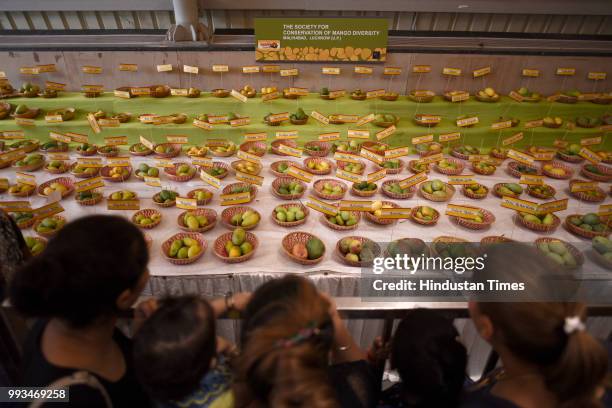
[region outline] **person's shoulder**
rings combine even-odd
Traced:
[[[503,370],[494,370],[480,380],[470,385],[466,388],[463,400],[459,408],[519,408],[518,406],[510,401],[497,397],[490,392],[492,388],[503,375]]]

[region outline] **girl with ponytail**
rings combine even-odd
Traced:
[[[524,282],[536,289],[530,294],[534,301],[516,302],[473,301],[469,303],[470,314],[479,333],[500,356],[503,369],[493,373],[477,384],[463,407],[476,408],[485,407],[558,408],[602,408],[600,400],[607,374],[608,355],[602,344],[588,333],[585,326],[586,308],[583,303],[549,300],[555,296],[555,284],[549,278],[562,276],[567,273],[547,258],[538,255],[534,248],[514,244],[510,254],[503,244],[490,248],[482,279],[497,279],[514,282]],[[508,262],[508,255],[512,256],[513,263]]]
[[[355,408],[372,406],[375,402],[374,382],[363,352],[349,335],[331,299],[319,293],[309,280],[295,276],[286,277],[268,282],[255,291],[245,311],[242,335],[242,352],[236,364],[234,388],[237,408],[333,408],[348,407]]]
[[[9,294],[12,305],[25,316],[37,318],[23,349],[23,377],[20,385],[43,387],[60,380],[71,379],[78,373],[81,379],[84,375],[100,387],[78,386],[70,389],[70,401],[66,407],[107,407],[109,398],[114,407],[146,407],[150,404],[137,382],[132,368],[131,341],[114,327],[119,313],[132,307],[148,280],[148,250],[143,236],[139,229],[123,218],[111,216],[88,216],[67,224],[50,242],[42,254],[29,260],[14,276],[9,287]]]

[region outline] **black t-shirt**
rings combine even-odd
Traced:
[[[41,338],[48,321],[38,321],[34,326],[29,334],[23,350],[22,377],[21,385],[43,387],[61,378],[71,375],[80,370],[55,366],[47,361],[42,352],[41,345]],[[126,372],[118,381],[112,382],[92,373],[105,388],[115,408],[124,408],[148,407],[152,405],[138,383],[134,374],[132,363],[131,341],[116,328],[113,337],[123,354],[126,364]],[[105,402],[100,392],[94,388],[84,385],[70,386],[70,403],[49,403],[43,406],[48,407],[54,406],[68,408],[92,408],[105,407]]]
[[[370,365],[364,360],[349,362],[331,365],[329,369],[329,373],[331,381],[335,389],[339,404],[344,408],[366,408],[376,406],[378,395],[373,371]]]

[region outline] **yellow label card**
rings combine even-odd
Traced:
[[[327,215],[336,215],[338,212],[338,207],[334,204],[330,204],[319,200],[313,196],[309,196],[309,202],[306,203],[306,206]]]
[[[471,219],[475,219],[482,216],[482,213],[480,209],[475,207],[469,206],[464,206],[452,204],[448,204],[445,214],[451,216],[462,218]]]
[[[583,146],[588,146],[600,144],[602,141],[602,137],[600,136],[596,137],[586,138],[582,138],[579,143]]]
[[[66,85],[66,84],[49,81],[46,81],[45,83],[45,87],[48,89],[59,91],[63,91]]]
[[[452,141],[460,139],[461,135],[461,133],[459,132],[452,132],[454,133],[443,134],[439,135],[439,143]]]
[[[251,162],[256,164],[260,164],[261,163],[261,159],[259,156],[246,152],[242,150],[238,150],[237,155],[237,157],[243,160]]]
[[[124,157],[118,156],[120,157],[109,157],[105,160],[107,160],[107,164],[108,166],[121,167],[127,167],[131,166],[131,164],[130,157]]]
[[[341,89],[339,90],[335,90],[331,91],[330,90],[328,95],[330,99],[335,99],[344,96],[346,93],[346,91]]]
[[[120,122],[119,119],[99,119],[98,122],[99,126],[102,127],[118,127],[120,126]]]
[[[524,99],[524,97],[519,94],[515,91],[511,91],[509,94],[509,97],[518,102],[522,102]]]
[[[51,216],[55,215],[64,211],[64,208],[60,204],[58,201],[51,203],[33,210],[31,212],[35,220],[36,219],[40,219]]]
[[[103,167],[102,160],[102,158],[96,157],[98,158],[79,157],[76,162],[80,165],[84,167],[89,167],[98,168]]]
[[[304,170],[299,168],[292,165],[293,166],[289,166],[285,174],[303,181],[307,183],[309,183],[312,181],[313,175],[310,173]]]
[[[267,133],[263,132],[259,132],[261,133],[246,133],[244,134],[244,138],[245,142],[252,141],[265,141],[267,138]]]
[[[303,152],[302,149],[297,148],[293,148],[283,144],[278,145],[278,149],[280,152],[290,156],[297,157],[301,157]]]
[[[436,162],[441,161],[444,157],[443,158],[443,153],[438,153],[436,154],[430,155],[418,160],[417,161],[418,164],[427,164]]]
[[[524,68],[523,70],[522,68],[522,76],[527,77],[539,77],[540,75],[540,71],[537,69]]]
[[[179,144],[188,144],[189,140],[188,136],[178,135],[168,135],[167,134],[166,139],[168,143]]]
[[[131,87],[130,90],[130,92],[134,95],[144,96],[152,94],[151,93],[151,88],[149,87]]]
[[[378,89],[376,90],[367,91],[366,94],[366,99],[371,99],[376,98],[385,94],[385,90],[383,89]]]
[[[132,95],[131,94],[129,91],[114,90],[114,96],[125,99],[130,99]]]
[[[494,130],[499,130],[512,127],[512,122],[511,120],[507,120],[507,121],[496,122],[491,124],[491,129]]]
[[[215,64],[213,65],[212,66],[212,71],[215,72],[229,72],[229,66],[224,64]]]
[[[331,132],[329,133],[319,134],[318,136],[318,140],[321,141],[332,141],[339,140],[340,138],[340,132]]]
[[[357,122],[356,121],[356,126],[359,127],[371,122],[375,119],[375,114],[371,113],[369,114],[359,118]]]
[[[421,172],[400,181],[399,185],[402,189],[406,189],[410,187],[420,183],[426,180],[427,180],[428,176],[426,172]]]
[[[539,119],[541,120],[534,120],[526,122],[525,121],[524,128],[527,129],[544,126],[543,125],[543,120]]]
[[[410,152],[410,148],[407,146],[402,146],[404,147],[399,147],[391,149],[385,150],[384,155],[385,159],[392,159],[405,156],[408,156]]]
[[[207,173],[206,173],[203,168],[200,172],[200,176],[201,180],[217,189],[220,188],[221,184],[221,180]]]
[[[264,102],[266,101],[278,99],[280,96],[279,92],[277,91],[273,91],[275,92],[272,92],[262,95],[262,99]]]
[[[289,119],[289,115],[290,116],[288,112],[284,112],[280,113],[274,114],[269,115],[267,120],[272,123],[284,121]]]
[[[169,72],[173,70],[173,68],[172,64],[164,64],[160,65],[157,65],[157,71],[160,72]]]
[[[293,130],[291,131],[279,131],[275,132],[275,138],[278,139],[284,140],[289,139],[297,139],[298,137],[298,132],[297,130]]]
[[[68,136],[55,132],[50,132],[49,135],[50,138],[57,141],[65,143],[70,143],[72,139]]]
[[[316,111],[312,111],[311,113],[311,117],[312,117],[316,120],[322,124],[327,125],[329,124],[329,118],[322,114]]]
[[[545,152],[534,152],[533,154],[533,158],[537,161],[549,161],[553,159],[555,157],[556,151],[547,151]]]
[[[340,75],[341,70],[340,69],[339,67],[322,67],[321,70],[322,74],[327,75]]]
[[[347,132],[347,137],[351,139],[369,139],[370,135],[370,131],[368,130],[348,129]]]
[[[474,125],[479,123],[479,118],[476,116],[472,117],[470,117],[462,119],[457,120],[456,122],[457,126],[461,127],[470,126]]]
[[[360,175],[343,170],[339,168],[338,168],[336,172],[336,177],[343,179],[350,182],[355,183],[359,182],[363,179]]]
[[[415,73],[427,73],[431,72],[431,65],[414,65],[412,68],[412,72]]]
[[[281,69],[280,72],[280,76],[283,77],[294,76],[298,76],[299,74],[299,70],[296,68],[292,68],[294,69]]]
[[[478,182],[474,179],[474,175],[449,175],[448,178],[448,184],[455,185],[468,185],[475,184]]]
[[[507,157],[522,163],[524,164],[533,165],[535,160],[534,157],[528,154],[513,149],[509,149]]]
[[[230,95],[241,102],[246,103],[248,99],[245,95],[243,95],[239,92],[233,89],[232,90],[230,93]]]
[[[361,66],[355,66],[354,68],[354,72],[358,74],[371,74],[373,73],[373,69],[371,67]]]
[[[104,187],[104,182],[102,177],[95,177],[86,179],[74,183],[75,190],[77,193],[79,192],[91,190],[98,188]]]
[[[57,71],[56,66],[55,64],[46,64],[42,65],[37,65],[37,67],[36,67],[39,73],[46,73],[55,72]]]
[[[126,63],[123,63],[119,64],[119,71],[137,72],[138,70],[138,65],[136,64]]]
[[[383,75],[400,75],[402,72],[402,68],[400,67],[384,67]]]
[[[142,144],[149,149],[152,150],[154,149],[155,144],[144,136],[140,135],[139,139],[141,144]]]
[[[199,67],[186,65],[183,65],[183,72],[193,74],[198,74],[199,72]]]
[[[528,201],[519,199],[514,197],[504,196],[501,201],[501,206],[505,208],[513,209],[517,211],[530,213],[531,214],[538,214],[538,210],[539,204],[535,202]]]
[[[107,210],[140,210],[140,199],[131,199],[129,200],[107,200]]]
[[[591,80],[605,80],[607,76],[607,73],[605,72],[588,72],[587,78]]]
[[[383,163],[384,159],[384,157],[370,150],[365,148],[361,148],[360,155],[362,157],[379,165]]]
[[[159,177],[153,177],[145,176],[144,179],[146,185],[153,187],[161,187],[161,182]]]
[[[101,132],[101,129],[93,113],[89,113],[87,116],[88,124],[89,122],[90,126],[94,132],[95,133],[97,134]]]
[[[16,172],[15,174],[16,178],[16,182],[22,184],[27,184],[29,185],[36,186],[36,177],[35,175],[22,172]]]
[[[223,194],[220,196],[221,200],[220,206],[225,206],[241,204],[249,202],[251,199],[249,190],[245,192],[238,193],[232,194]]]
[[[543,185],[544,181],[543,180],[544,176],[539,175],[521,174],[519,181],[520,184],[531,185]]]
[[[171,88],[170,92],[172,96],[186,96],[189,94],[189,90],[186,88]]]
[[[96,66],[90,66],[86,65],[81,67],[81,71],[84,73],[91,74],[101,74],[102,72],[102,67]]]
[[[413,145],[417,145],[419,144],[433,142],[434,136],[433,134],[427,134],[429,135],[425,135],[417,137],[413,137],[411,141],[411,142]]]
[[[469,93],[465,92],[463,93],[455,94],[451,96],[451,101],[454,102],[459,102],[464,101],[469,99]]]
[[[588,148],[583,146],[579,152],[579,155],[592,163],[597,164],[601,162],[601,157],[597,154]]]
[[[35,126],[35,121],[34,119],[24,118],[15,118],[15,122],[17,125],[24,126]]]
[[[262,67],[262,71],[265,73],[276,73],[280,72],[280,65],[263,65]]]
[[[559,67],[556,71],[556,75],[563,76],[571,76],[575,75],[576,70],[574,69],[576,68]]]
[[[308,94],[308,88],[292,87],[291,87],[287,89],[286,93],[288,94],[302,96],[307,96]]]
[[[213,167],[213,159],[208,157],[202,157],[198,158],[193,158],[191,162],[193,163],[191,164],[195,166],[208,167]]]
[[[502,145],[505,146],[515,143],[523,139],[523,132],[518,132],[520,133],[516,133],[516,134],[504,139],[502,139]]]
[[[544,214],[556,212],[563,211],[567,209],[568,202],[568,198],[547,202],[539,205],[538,210],[539,214]]]
[[[395,133],[396,129],[396,125],[392,125],[383,130],[376,133],[376,137],[378,141],[382,140],[390,136]]]
[[[27,212],[31,211],[31,206],[29,201],[4,201],[0,203],[0,208],[6,212]],[[1,179],[6,181],[8,186],[8,179]]]
[[[339,204],[339,211],[353,211],[368,212],[372,211],[372,207],[373,201],[369,200],[365,201],[357,200],[341,200]]]
[[[474,78],[481,77],[487,75],[491,73],[491,68],[489,65],[488,67],[484,67],[473,71],[473,76]]]
[[[197,200],[196,198],[192,198],[182,197],[177,196],[176,199],[176,207],[181,209],[188,210],[193,210],[197,208]]]
[[[340,161],[343,161],[353,163],[360,163],[360,156],[348,153],[338,152],[336,151],[334,154],[333,159]]]
[[[462,70],[458,68],[444,67],[442,71],[443,76],[444,75],[453,76],[459,76],[462,74]]]
[[[5,139],[3,140],[12,139],[20,139],[25,137],[25,132],[22,130],[13,130],[11,131],[4,131],[0,132],[0,139]]]
[[[242,68],[242,72],[247,74],[258,73],[260,72],[260,67],[258,66],[243,66]]]
[[[70,160],[70,155],[67,153],[48,153],[47,157],[48,157],[49,160],[54,161],[66,161]]]
[[[213,127],[210,123],[196,119],[195,120],[194,118],[193,123],[194,126],[204,130],[212,130],[213,128]]]
[[[599,184],[598,182],[576,181],[571,183],[570,184],[570,190],[572,193],[577,192],[581,192],[597,190]]]
[[[421,115],[419,120],[421,123],[428,124],[436,124],[440,122],[442,118],[440,115]]]
[[[407,219],[411,218],[411,208],[380,208],[380,214],[377,218],[384,219]]]
[[[600,205],[598,211],[598,215],[603,216],[608,216],[612,215],[612,204],[602,204],[604,205]]]
[[[372,182],[372,183],[380,180],[386,177],[386,168],[383,168],[379,170],[368,174],[367,173],[366,179],[368,182]]]

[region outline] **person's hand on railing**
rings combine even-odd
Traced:
[[[223,316],[232,312],[240,312],[244,310],[250,300],[251,296],[251,292],[242,292],[236,293],[228,292],[225,297],[216,299],[209,301],[217,317]]]
[[[345,325],[337,309],[334,299],[327,294],[320,291],[320,295],[328,301],[330,305],[329,311],[332,321],[334,329],[334,345],[332,351],[332,362],[336,364],[338,363],[362,360],[366,359],[366,354],[353,339]]]
[[[384,362],[389,356],[389,344],[385,344],[381,336],[377,336],[372,343],[370,347],[367,351],[367,359],[370,364],[376,367],[380,364]]]

